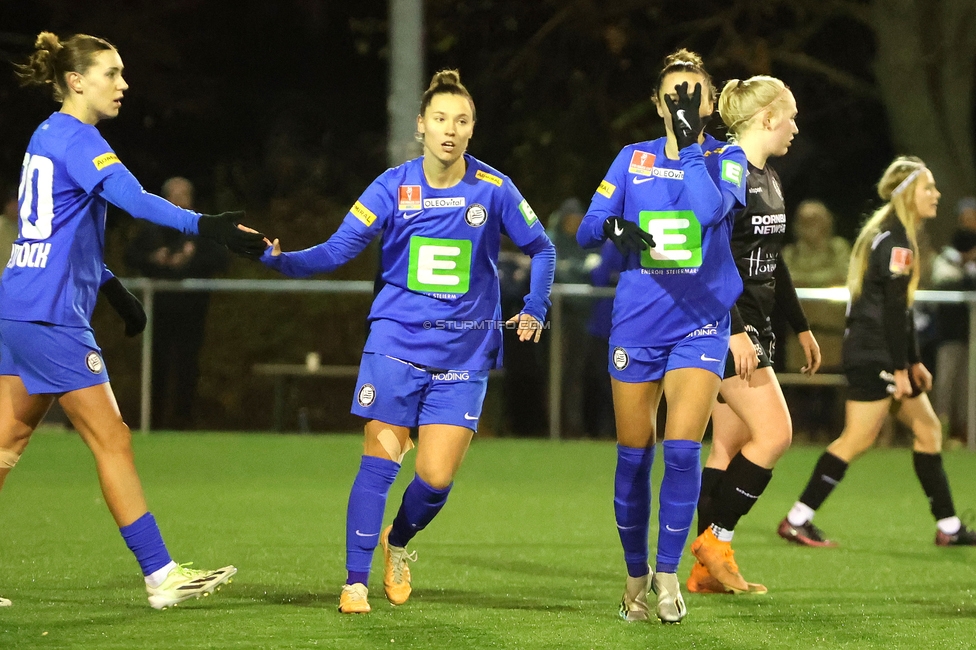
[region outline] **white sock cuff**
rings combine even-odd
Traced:
[[[172,559],[168,564],[161,568],[146,576],[145,577],[146,585],[152,588],[156,588],[159,587],[173,569],[178,566]]]
[[[807,505],[798,501],[794,505],[787,515],[787,519],[792,526],[800,526],[812,521],[814,517],[815,511]]]
[[[712,524],[711,527],[713,533],[718,540],[722,542],[731,542],[733,538],[734,531],[725,529],[716,525],[717,524]]]
[[[938,520],[937,525],[938,529],[943,533],[947,535],[954,535],[958,533],[961,528],[961,521],[958,516],[953,516],[944,519]]]

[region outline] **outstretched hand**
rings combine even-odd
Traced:
[[[244,216],[244,211],[227,212],[216,215],[201,215],[198,224],[198,229],[200,236],[213,240],[225,246],[234,253],[253,259],[259,259],[266,249],[266,239],[264,235],[252,229],[241,226],[240,221]]]
[[[271,255],[275,257],[280,256],[281,252],[281,247],[277,238],[272,242],[267,236],[261,235],[263,238],[264,247],[265,252],[268,246],[272,248]],[[257,231],[242,224],[238,224],[237,227],[244,232],[262,234]]]
[[[672,119],[672,126],[677,142],[678,149],[680,150],[698,142],[707,120],[702,118],[700,114],[702,90],[701,83],[697,83],[691,95],[688,94],[688,83],[684,82],[675,86],[677,101],[666,93],[664,100]]]

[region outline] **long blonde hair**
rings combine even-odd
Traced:
[[[927,167],[920,158],[913,156],[900,156],[895,159],[884,172],[878,184],[878,196],[887,202],[874,212],[864,224],[855,242],[852,250],[847,283],[852,300],[860,296],[874,238],[881,232],[882,224],[893,213],[904,227],[913,254],[911,274],[908,292],[908,305],[912,305],[920,274],[920,268],[917,238],[917,213],[915,199],[915,194],[918,183],[926,181],[922,173]]]
[[[763,75],[758,75],[745,80],[733,79],[726,83],[720,95],[718,105],[719,112],[728,129],[729,140],[733,141],[755,118],[760,116],[767,110],[775,111],[780,109],[778,105],[786,100],[788,88],[779,78]]]

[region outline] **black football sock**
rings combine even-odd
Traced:
[[[811,477],[799,500],[813,510],[817,510],[843,478],[849,464],[826,450],[818,460]]]
[[[702,471],[700,492],[697,510],[697,525],[698,535],[701,535],[713,522],[713,507],[715,491],[726,471],[715,468],[705,467]]]
[[[748,513],[765,489],[772,477],[772,470],[760,466],[745,458],[740,451],[731,461],[722,480],[715,493],[713,508],[713,517],[715,525],[728,531],[733,531],[740,518]]]
[[[940,453],[933,454],[913,452],[913,463],[915,471],[930,505],[930,509],[936,521],[955,516],[955,510],[947,477],[943,467],[942,457]]]

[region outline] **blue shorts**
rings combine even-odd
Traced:
[[[413,427],[430,424],[443,424],[460,426],[476,431],[487,387],[488,371],[450,370],[438,370],[426,368],[381,354],[363,353],[357,383],[357,391],[350,411],[356,415],[398,426]]]
[[[91,328],[61,326],[36,322],[5,320],[0,319],[0,375],[15,375],[21,378],[29,394],[60,394],[109,382],[109,376]]]
[[[730,332],[730,316],[726,317],[716,323],[708,323],[697,329],[677,343],[669,346],[651,347],[624,347],[611,345],[609,352],[609,371],[612,378],[627,383],[640,383],[661,380],[668,371],[683,368],[699,368],[712,372],[722,379],[724,372]]]

